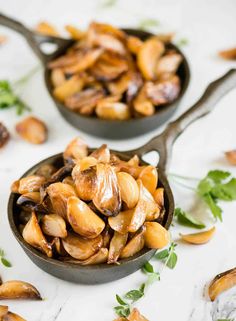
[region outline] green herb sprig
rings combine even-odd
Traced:
[[[200,229],[202,229],[206,227],[205,224],[200,221],[192,216],[188,213],[187,213],[180,208],[176,208],[174,214],[174,216],[179,224],[186,226],[195,228]]]
[[[231,201],[236,200],[236,178],[232,177],[231,173],[226,171],[218,170],[213,170],[208,172],[206,176],[202,180],[197,180],[194,178],[187,177],[174,174],[170,174],[170,178],[174,178],[175,181],[184,187],[193,190],[208,207],[216,220],[218,219],[222,222],[222,210],[218,203],[220,201]],[[191,180],[197,182],[197,186],[193,187],[181,182]]]
[[[156,256],[155,254],[155,258],[164,262],[164,265],[170,268],[170,269],[174,269],[177,263],[178,258],[176,253],[175,251],[177,244],[173,242],[172,242],[169,247],[168,249],[163,250],[159,252],[157,252]]]
[[[10,262],[5,258],[5,254],[4,250],[0,249],[0,260],[2,264],[6,267],[8,267],[8,268],[12,266]]]

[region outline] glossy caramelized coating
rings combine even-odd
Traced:
[[[86,116],[96,116],[101,119],[114,120],[126,120],[132,118],[150,116],[156,112],[156,106],[169,104],[178,97],[181,88],[181,84],[177,75],[179,67],[183,58],[177,51],[168,49],[168,44],[171,40],[170,35],[151,36],[144,41],[135,36],[131,36],[119,29],[107,24],[91,22],[87,31],[83,32],[73,26],[66,26],[66,29],[75,41],[74,45],[68,49],[65,54],[48,63],[48,67],[51,71],[51,81],[53,88],[53,94],[56,99],[64,104],[69,109]],[[147,83],[155,88],[149,90],[151,94],[146,93]]]
[[[169,243],[169,232],[161,225],[164,208],[164,188],[158,186],[158,176],[157,169],[150,165],[140,164],[137,154],[129,159],[121,159],[110,151],[106,144],[90,153],[88,147],[79,137],[69,143],[63,154],[64,166],[61,162],[59,169],[57,164],[44,164],[28,177],[21,178],[12,184],[12,192],[19,194],[16,204],[20,207],[19,220],[20,224],[19,228],[25,241],[30,245],[48,256],[56,258],[64,262],[82,265],[91,265],[104,263],[113,264],[119,263],[119,259],[127,259],[137,254],[144,248],[160,249]]]

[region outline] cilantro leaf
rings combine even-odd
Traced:
[[[176,208],[174,214],[177,219],[178,223],[183,225],[192,227],[200,229],[205,228],[205,224],[204,224],[200,221],[196,219],[189,214],[185,212],[181,209],[180,208]]]
[[[230,181],[224,184],[219,184],[214,187],[211,192],[212,195],[216,198],[221,199],[219,200],[229,201],[236,200],[236,179],[234,178],[233,177]]]
[[[228,172],[220,170],[213,170],[208,172],[207,177],[211,179],[216,183],[220,183],[224,180],[231,176],[232,175]]]
[[[217,219],[218,218],[222,223],[222,210],[217,204],[216,200],[212,197],[210,193],[209,193],[205,195],[204,196],[203,198],[205,202],[209,207],[214,217]]]

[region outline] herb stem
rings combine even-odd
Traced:
[[[170,176],[185,180],[187,180],[200,181],[200,179],[195,177],[186,176],[173,173],[169,173],[168,176]]]
[[[16,89],[18,87],[23,85],[29,81],[41,68],[41,66],[39,65],[33,68],[28,72],[20,78],[12,82],[12,86]]]
[[[176,178],[172,177],[172,180],[176,183],[183,187],[192,191],[195,191],[195,188],[192,187],[177,180]]]

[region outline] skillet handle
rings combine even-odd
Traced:
[[[152,139],[146,144],[135,151],[140,155],[144,155],[144,154],[153,150],[158,151],[160,159],[158,165],[161,169],[165,171],[169,164],[170,158],[171,156],[172,146],[175,141],[188,126],[199,118],[203,117],[212,111],[219,100],[232,89],[236,86],[236,69],[230,69],[225,75],[209,84],[209,85],[200,99],[189,109],[184,113],[177,119],[169,124],[163,132],[162,134]]]
[[[61,48],[64,48],[72,43],[71,40],[59,38],[60,37],[54,37],[46,36],[32,32],[31,30],[26,27],[21,23],[11,18],[0,13],[0,25],[6,26],[7,27],[19,33],[24,37],[31,48],[34,52],[39,58],[44,65],[46,65],[48,61],[50,61],[53,57],[57,55]],[[44,43],[52,43],[56,45],[58,47],[54,53],[50,54],[45,54],[41,49],[41,45]]]

